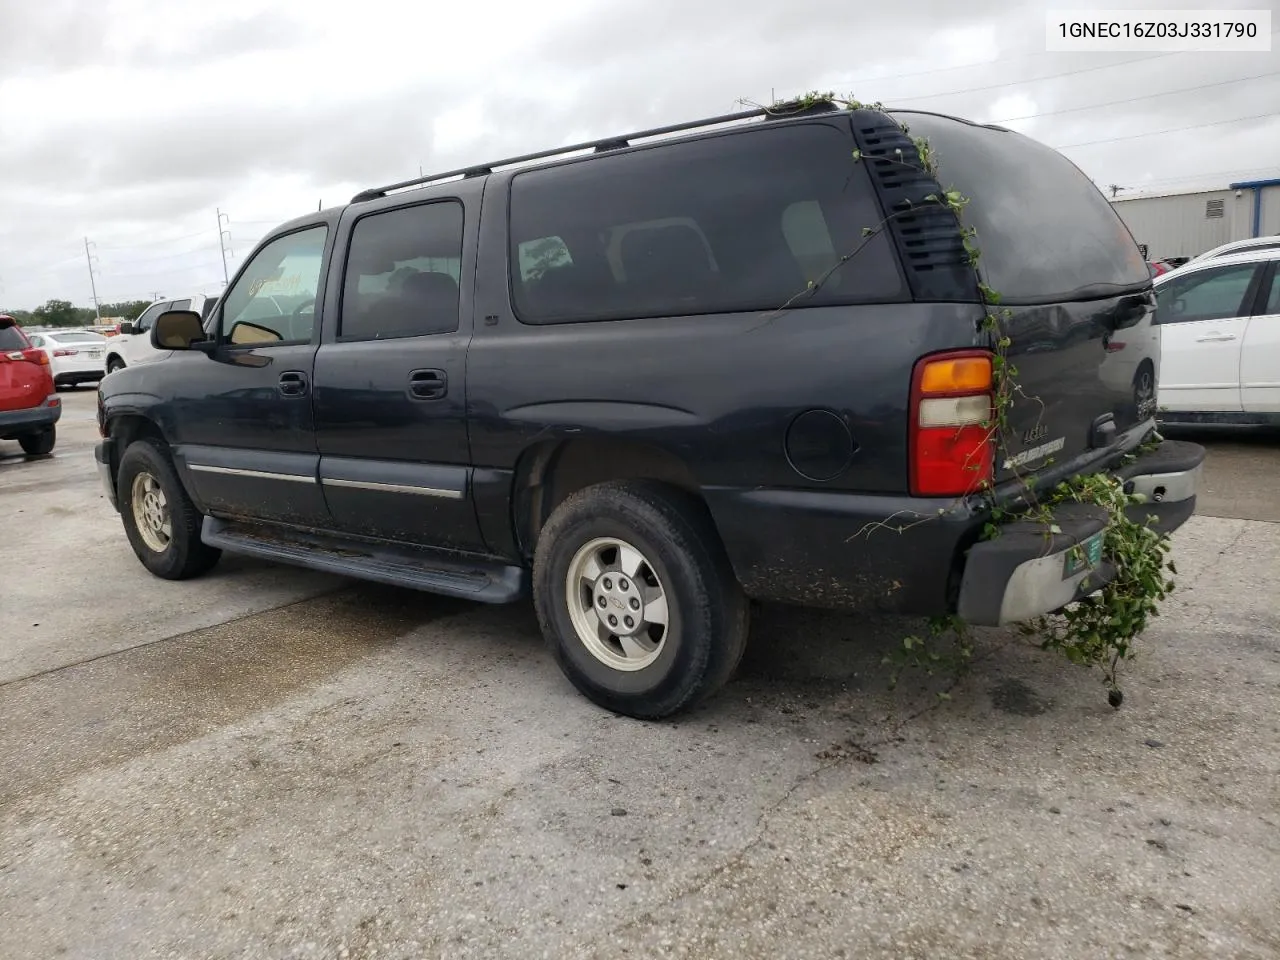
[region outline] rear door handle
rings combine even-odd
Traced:
[[[1197,338],[1196,342],[1224,342],[1233,341],[1238,338],[1234,335],[1226,334],[1228,335],[1211,335]]]
[[[448,387],[446,371],[439,369],[421,369],[412,371],[409,376],[409,393],[414,399],[428,400],[446,397]]]
[[[306,374],[296,371],[289,371],[281,374],[277,387],[279,393],[285,397],[299,397],[304,396],[308,393],[309,385]]]

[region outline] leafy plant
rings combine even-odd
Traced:
[[[1045,496],[1038,495],[1031,478],[1017,472],[1016,479],[1022,488],[1001,507],[987,488],[987,518],[981,539],[999,537],[1004,524],[1014,519],[1042,523],[1047,533],[1061,533],[1054,523],[1053,506],[1067,502],[1090,504],[1106,512],[1101,560],[1112,577],[1098,582],[1099,589],[1059,612],[1021,625],[1020,630],[1046,650],[1056,650],[1074,664],[1100,667],[1110,703],[1117,708],[1124,698],[1117,681],[1118,664],[1134,655],[1134,643],[1174,587],[1175,566],[1168,559],[1169,541],[1148,522],[1137,522],[1128,515],[1142,500],[1125,492],[1122,481],[1105,471],[1071,477]],[[1027,396],[1018,383],[1018,368],[1008,359],[1012,341],[1003,324],[1013,313],[999,307],[1001,295],[984,282],[978,268],[981,256],[976,229],[963,223],[969,199],[952,187],[925,196],[924,202],[944,206],[957,217],[967,260],[975,272],[982,301],[989,307],[981,324],[992,348],[994,385],[990,437],[1002,457],[1011,447],[1009,415],[1016,398],[1043,405],[1039,398]],[[931,619],[923,636],[908,636],[886,660],[891,669],[890,684],[895,686],[903,669],[918,668],[931,675],[942,670],[959,676],[969,668],[975,652],[968,625],[954,614]],[[779,101],[765,109],[777,116],[802,112],[824,104],[855,110],[863,108],[882,109],[880,104],[863,104],[851,96],[839,98],[832,92],[811,91],[791,101]],[[916,156],[913,161],[900,148],[893,157],[876,159],[906,165],[938,180],[935,155],[926,138],[911,137]],[[893,217],[906,211],[896,211],[874,226],[863,228],[863,242],[837,262],[837,268],[862,251]],[[873,524],[862,530],[868,536],[876,530],[896,532],[935,518],[924,516],[908,524]],[[770,317],[780,314],[822,285],[826,275],[792,297]],[[1126,463],[1155,447],[1162,439],[1155,433],[1124,459]],[[854,164],[865,161],[861,150],[851,151]]]

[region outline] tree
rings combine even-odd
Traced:
[[[87,312],[90,318],[94,315],[90,312],[77,308],[69,301],[54,299],[50,299],[42,306],[36,308],[32,313],[33,318],[36,323],[55,327],[68,327],[82,325],[88,321],[84,316]]]
[[[145,300],[131,300],[119,302],[101,304],[101,315],[105,317],[122,317],[127,320],[136,320],[150,305],[151,301]]]

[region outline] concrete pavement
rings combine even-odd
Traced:
[[[1176,541],[1180,588],[1124,672],[1125,706],[1113,712],[1098,679],[1001,631],[981,631],[979,664],[946,701],[925,677],[888,692],[880,659],[914,624],[769,608],[757,620],[741,676],[717,699],[678,721],[655,725],[610,717],[576,695],[544,651],[528,607],[490,608],[262,565],[226,563],[208,580],[166,585],[141,572],[84,456],[94,433],[69,421],[91,393],[71,394],[58,458],[27,461],[0,443],[0,519],[7,567],[23,572],[0,587],[0,957],[426,957],[1272,957],[1280,955],[1280,723],[1274,706],[1280,686],[1280,538],[1273,522],[1208,515],[1280,503],[1280,444],[1210,458],[1209,497]],[[1232,498],[1242,470],[1257,499]]]

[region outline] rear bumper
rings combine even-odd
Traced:
[[[105,376],[105,367],[99,363],[96,367],[85,367],[81,369],[59,369],[54,374],[54,380],[56,384],[70,384],[99,381]]]
[[[96,444],[94,451],[95,460],[98,474],[108,500],[115,509],[119,509],[116,492],[113,466],[115,439],[107,438]]]
[[[964,501],[767,488],[748,489],[707,486],[702,490],[736,575],[748,595],[756,599],[846,610],[866,610],[924,616],[960,612],[974,624],[998,624],[1051,612],[1074,600],[1084,580],[1084,571],[1073,573],[1064,587],[1065,553],[1102,530],[1106,520],[1095,510],[1061,506],[1055,519],[1064,533],[1047,543],[1043,527],[1023,538],[1013,523],[999,539],[979,542],[989,515],[980,498]],[[1151,501],[1136,508],[1135,520],[1155,514],[1160,532],[1174,531],[1193,514],[1204,449],[1197,445],[1165,440],[1154,452],[1112,472]],[[1094,570],[1092,590],[1108,571]]]
[[[0,411],[0,438],[9,439],[56,424],[60,418],[62,410],[60,401],[51,407],[47,402],[41,406],[9,411]]]
[[[1005,525],[997,538],[972,545],[965,560],[956,612],[970,624],[994,626],[1024,621],[1055,611],[1098,590],[1115,576],[1115,571],[1099,554],[1109,515],[1102,509],[1088,504],[1063,503],[1053,509],[1054,533],[1047,532],[1042,521],[1016,521]],[[1151,525],[1159,534],[1171,533],[1193,516],[1205,452],[1198,444],[1165,440],[1154,452],[1112,472],[1125,481],[1125,491],[1144,496],[1147,501],[1127,508],[1126,515],[1134,522]]]

